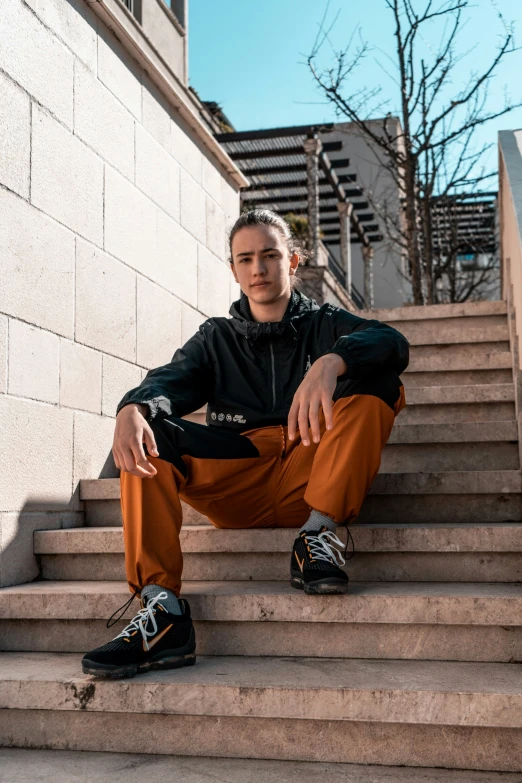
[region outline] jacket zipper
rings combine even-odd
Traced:
[[[276,395],[275,372],[275,360],[274,356],[273,345],[270,341],[271,362],[272,370],[272,391],[273,401],[272,410],[275,410],[276,406]]]

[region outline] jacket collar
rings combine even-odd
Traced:
[[[232,318],[235,329],[240,333],[245,335],[250,340],[257,340],[261,338],[272,337],[290,334],[296,339],[298,334],[300,321],[310,313],[320,309],[316,301],[307,297],[300,291],[293,289],[283,318],[277,322],[257,322],[253,320],[250,309],[248,297],[242,292],[239,300],[232,303],[229,312]]]

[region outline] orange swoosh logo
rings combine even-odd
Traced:
[[[143,639],[143,650],[146,651],[151,649],[172,627],[172,624],[167,627],[159,634],[153,639],[147,643]]]
[[[304,562],[304,557],[302,561],[301,562],[297,554],[296,552],[295,555],[295,556],[301,571],[303,572]]]

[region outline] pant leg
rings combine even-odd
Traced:
[[[299,436],[289,444],[280,478],[276,512],[278,526],[299,527],[305,522],[312,508],[330,517],[339,524],[352,522],[359,513],[367,493],[380,467],[382,450],[390,435],[395,418],[406,404],[404,387],[395,373],[384,373],[380,375],[339,383],[333,398],[333,429],[327,431],[324,416],[320,411],[321,440],[318,444],[303,445]]]
[[[158,472],[153,478],[141,478],[125,471],[121,472],[120,479],[127,579],[132,593],[151,583],[171,589],[176,595],[180,595],[183,560],[179,538],[182,521],[181,499],[206,516],[218,527],[239,528],[273,526],[275,522],[273,496],[270,487],[282,448],[280,429],[274,426],[240,434],[226,429],[220,430],[173,417],[151,421],[160,457],[147,456]]]

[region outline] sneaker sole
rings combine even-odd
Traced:
[[[320,580],[313,582],[305,583],[302,577],[295,576],[291,576],[290,583],[292,587],[302,590],[307,594],[344,594],[348,592],[348,582],[333,577],[327,580]]]
[[[132,677],[139,673],[143,673],[151,670],[180,668],[184,666],[194,665],[196,662],[196,653],[185,655],[170,655],[168,653],[159,658],[137,664],[131,664],[124,666],[98,664],[94,661],[86,660],[82,660],[82,669],[83,673],[95,676],[118,679],[116,678]]]

